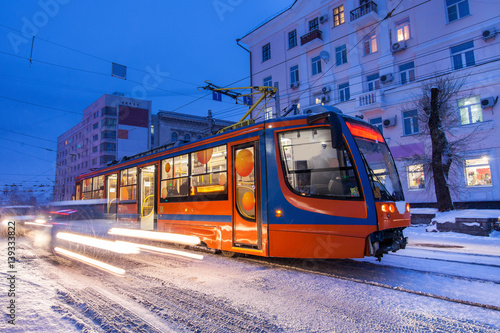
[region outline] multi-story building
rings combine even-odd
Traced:
[[[295,0],[289,8],[238,40],[248,45],[251,56],[251,85],[278,86],[280,111],[271,103],[264,115],[265,118],[277,117],[294,104],[303,109],[318,104],[335,106],[347,114],[363,116],[366,121],[379,126],[390,146],[397,163],[407,200],[413,203],[435,203],[434,187],[430,171],[410,157],[430,156],[430,140],[418,135],[423,127],[411,105],[421,92],[422,85],[440,76],[448,74],[467,79],[453,102],[458,125],[447,129],[450,139],[470,137],[461,154],[461,161],[453,165],[450,174],[456,186],[452,194],[454,201],[500,203],[500,136],[498,129],[500,118],[499,105],[495,105],[500,91],[500,35],[496,36],[500,28],[500,3],[459,0],[418,1],[412,0],[397,1],[391,0],[369,1],[365,0]]]
[[[83,111],[82,121],[66,132],[58,137],[56,172],[53,201],[70,200],[75,196],[75,187],[74,178],[81,174],[104,166],[109,162],[150,149],[151,101],[136,99],[125,97],[121,94],[116,93],[112,95],[105,94]]]
[[[160,111],[156,115],[152,115],[152,131],[151,136],[152,148],[153,148],[172,143],[193,141],[215,133],[222,128],[232,125],[235,122],[226,121],[213,118],[210,111],[207,117],[197,116],[168,111]]]

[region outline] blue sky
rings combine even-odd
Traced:
[[[153,111],[166,110],[204,116],[212,109],[215,117],[230,120],[238,120],[245,111],[226,98],[222,103],[212,101],[209,97],[192,102],[206,94],[197,90],[207,80],[222,87],[238,81],[237,86],[249,84],[249,54],[236,44],[236,40],[293,3],[293,0],[225,0],[147,1],[115,0],[110,1],[43,0],[39,1],[3,1],[0,7],[0,189],[9,184],[17,184],[26,190],[33,185],[52,185],[55,174],[56,138],[81,120],[82,111],[104,93],[123,92],[126,96],[143,97],[153,101]],[[110,75],[112,61],[127,66],[127,80],[116,79]],[[48,187],[37,187],[39,191],[49,191]]]

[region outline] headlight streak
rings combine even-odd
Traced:
[[[57,253],[70,258],[90,265],[97,268],[102,269],[108,272],[116,274],[120,276],[125,275],[125,270],[88,257],[81,255],[82,254],[75,253],[59,247],[54,248],[54,250]]]
[[[60,232],[56,234],[56,238],[68,241],[102,249],[107,250],[118,253],[127,254],[135,254],[139,253],[138,247],[129,246],[122,244],[118,244],[117,242],[99,239],[92,237],[85,236],[68,233]]]
[[[197,245],[201,243],[199,237],[179,234],[168,233],[130,229],[116,228],[112,228],[107,232],[111,235],[116,235],[130,237],[141,238],[151,240],[163,241],[186,245]]]
[[[162,253],[180,256],[182,256],[194,259],[203,260],[204,257],[202,255],[194,254],[187,252],[182,251],[163,248],[152,246],[134,243],[125,242],[121,241],[116,241],[117,243],[121,243],[126,244],[129,246],[134,246],[141,250],[144,250],[157,253]]]

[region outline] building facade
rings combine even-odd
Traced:
[[[82,121],[66,132],[58,137],[55,184],[53,197],[53,201],[70,200],[75,196],[75,177],[81,174],[104,166],[114,160],[119,160],[125,156],[129,156],[150,149],[151,101],[142,100],[125,97],[120,94],[105,94],[83,111]]]
[[[405,1],[383,0],[378,1],[352,0],[341,1],[297,0],[288,9],[238,40],[247,45],[251,54],[251,71],[252,85],[278,86],[279,110],[271,102],[263,117],[267,118],[278,117],[295,104],[301,109],[318,104],[335,106],[347,114],[363,116],[366,121],[379,126],[392,150],[405,191],[406,200],[412,203],[431,203],[436,202],[431,172],[423,162],[416,162],[419,156],[424,162],[431,151],[430,139],[421,136],[422,124],[412,106],[414,101],[421,93],[422,85],[444,75],[452,75],[457,78],[465,78],[465,82],[453,102],[457,125],[446,129],[449,139],[468,138],[458,162],[453,164],[450,176],[454,185],[452,192],[453,200],[461,202],[500,202],[500,136],[499,131],[500,107],[497,103],[500,87],[500,31],[500,3],[463,0]]]
[[[156,115],[152,115],[152,134],[151,136],[152,148],[154,148],[165,145],[192,141],[214,134],[219,130],[233,124],[233,122],[212,118],[210,110],[207,117],[197,116],[168,111],[159,111]]]

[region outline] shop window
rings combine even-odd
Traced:
[[[408,189],[411,190],[421,189],[425,188],[425,180],[423,164],[415,164],[417,165],[413,165],[407,166],[407,171]]]
[[[466,159],[465,164],[466,186],[470,187],[479,186],[492,186],[491,173],[491,169],[488,157],[481,157],[483,158],[471,159]]]

